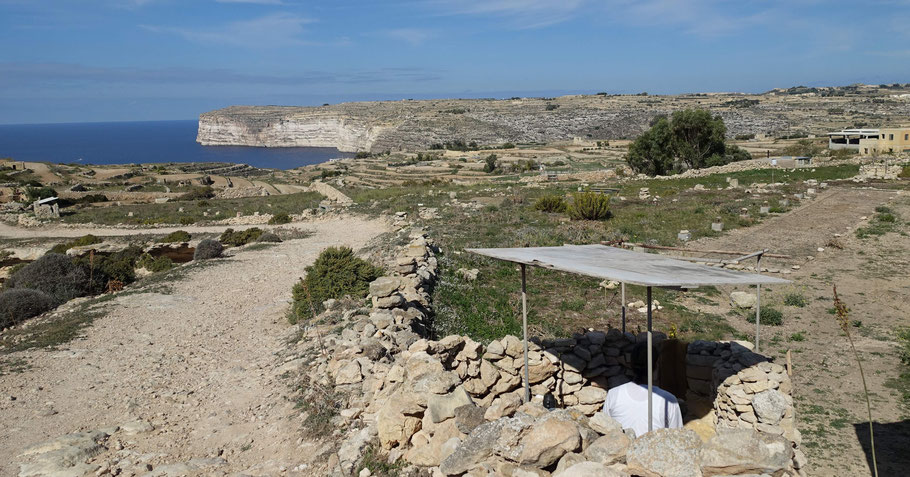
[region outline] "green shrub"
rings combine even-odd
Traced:
[[[308,299],[312,298],[312,305],[317,311],[321,311],[323,302],[332,298],[337,299],[347,295],[357,298],[363,298],[368,294],[369,283],[382,275],[382,270],[366,261],[357,257],[351,248],[345,247],[329,247],[321,252],[319,256],[312,265],[305,268],[306,274],[304,280],[294,285],[293,290],[293,310],[291,320],[295,321],[303,319],[310,315],[310,303]]]
[[[224,248],[221,242],[211,239],[205,239],[200,242],[195,249],[193,259],[198,260],[213,259],[221,256]]]
[[[145,253],[137,260],[136,265],[141,268],[144,268],[149,271],[155,273],[169,270],[175,266],[174,262],[169,258],[165,256],[160,256],[156,258],[147,253]]]
[[[182,230],[178,230],[169,234],[160,240],[161,243],[181,243],[190,241],[192,235],[187,232]]]
[[[771,307],[762,307],[760,313],[759,321],[761,325],[780,326],[783,322],[783,316],[781,312]],[[754,322],[755,314],[747,312],[745,315],[746,319]]]
[[[902,166],[902,170],[898,177],[901,178],[910,178],[910,165]]]
[[[76,264],[66,255],[54,253],[49,253],[22,268],[7,280],[9,289],[32,289],[40,291],[50,296],[57,305],[77,297],[88,295],[91,291],[88,274],[83,268]]]
[[[67,250],[76,247],[99,244],[103,242],[103,239],[90,234],[89,234],[68,242],[56,245],[47,253],[65,254]]]
[[[208,186],[196,186],[191,189],[177,198],[178,201],[190,201],[197,200],[210,199],[215,197],[215,193],[213,188]]]
[[[269,219],[268,224],[279,225],[290,223],[292,221],[290,216],[286,213],[279,213],[274,215]]]
[[[805,341],[805,337],[803,332],[796,332],[798,333],[794,333],[789,337],[789,341],[796,342],[800,342]]]
[[[496,154],[491,154],[485,158],[484,172],[488,173],[492,173],[496,171],[499,166],[498,163]]]
[[[27,198],[30,203],[35,201],[57,196],[57,192],[52,188],[44,186],[38,187],[25,187],[25,193]]]
[[[537,210],[549,213],[558,212],[565,212],[567,209],[567,203],[563,196],[553,194],[540,197],[535,203],[534,208]]]
[[[83,256],[73,261],[89,274],[91,293],[99,293],[105,291],[109,282],[115,281],[125,285],[133,282],[136,278],[135,273],[136,263],[143,251],[139,246],[131,246],[125,249],[109,255],[95,255],[93,260],[88,256]]]
[[[596,192],[580,192],[573,194],[573,202],[568,208],[570,217],[575,220],[604,220],[609,219],[612,215],[609,208],[610,197]]]
[[[222,234],[219,239],[222,244],[229,246],[241,246],[256,241],[265,232],[257,227],[253,227],[248,229],[240,231],[235,231],[231,228],[225,230]]]
[[[282,242],[281,238],[277,234],[270,232],[265,232],[258,238],[257,242],[274,243],[278,243]]]
[[[0,329],[4,329],[22,322],[27,319],[41,314],[51,309],[55,306],[55,301],[51,296],[41,291],[24,288],[4,290],[0,295]]]
[[[800,294],[796,293],[791,293],[786,295],[784,299],[784,304],[788,306],[800,307],[806,307],[807,303],[806,299]]]

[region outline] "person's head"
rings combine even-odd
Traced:
[[[648,371],[647,362],[647,353],[648,347],[646,342],[638,342],[633,348],[631,355],[631,368],[634,374],[634,380],[636,383],[643,384],[647,382],[647,375]],[[652,363],[653,369],[656,369],[659,355],[658,348],[652,345]]]

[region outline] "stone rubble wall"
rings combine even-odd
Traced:
[[[392,462],[401,460],[418,468],[429,468],[433,475],[515,475],[517,469],[541,475],[677,475],[660,469],[674,468],[686,475],[712,475],[739,467],[747,474],[797,475],[792,434],[766,426],[718,426],[722,432],[705,443],[689,429],[655,431],[637,439],[601,411],[608,389],[628,381],[631,374],[625,358],[643,334],[591,331],[571,338],[529,341],[529,368],[532,402],[523,403],[523,343],[518,337],[508,336],[485,345],[457,334],[430,340],[430,295],[438,273],[437,248],[423,233],[416,232],[394,260],[391,274],[370,284],[371,307],[345,309],[343,302],[328,302],[326,314],[342,326],[327,337],[308,332],[297,348],[309,348],[309,357],[288,361],[286,368],[303,370],[319,386],[330,387],[347,396],[346,406],[332,422],[342,435],[339,449],[327,457],[330,469],[353,472],[368,446],[377,441]],[[750,372],[734,360],[745,356],[769,366],[768,386],[789,400],[789,384],[763,356],[742,353],[728,343],[694,342],[688,352],[693,379],[713,383],[719,368]],[[715,405],[725,424],[738,408],[728,406],[726,388]],[[782,430],[793,423],[792,399],[776,424]],[[758,402],[754,415],[771,423],[770,407]],[[548,411],[542,406],[544,394],[554,395],[558,409]],[[665,336],[655,332],[654,341],[659,344]],[[697,384],[703,392],[711,389],[702,383]]]

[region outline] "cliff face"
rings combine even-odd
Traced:
[[[363,121],[330,114],[300,114],[298,110],[311,108],[280,108],[232,107],[221,110],[205,113],[200,116],[197,139],[201,145],[236,145],[270,147],[335,147],[341,151],[352,152],[370,149],[382,127],[369,126]]]

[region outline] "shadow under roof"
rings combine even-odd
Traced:
[[[643,286],[678,288],[695,288],[701,286],[734,285],[770,285],[791,283],[789,280],[698,264],[657,254],[632,251],[598,244],[586,245],[567,245],[552,247],[502,248],[471,248],[466,251],[506,261],[540,267]]]

